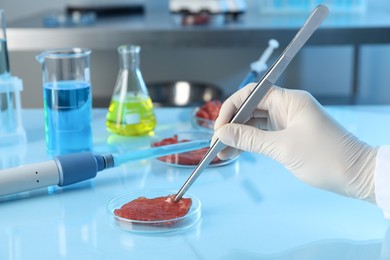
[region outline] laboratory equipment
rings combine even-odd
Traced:
[[[176,81],[170,81],[156,82],[148,83],[148,90],[149,94],[152,99],[154,105],[160,107],[188,107],[201,105],[205,102],[210,101],[214,99],[221,99],[223,96],[223,92],[221,89],[221,87],[214,84],[202,82],[183,80]]]
[[[0,145],[0,170],[18,166],[19,165],[23,164],[27,154],[27,141],[24,130],[23,133],[25,135],[13,135],[14,137],[17,136],[18,138],[14,138],[13,143],[9,142],[5,145],[4,146],[4,141],[8,139],[9,139],[9,135],[5,138],[0,139],[1,140],[3,141],[3,145]]]
[[[194,168],[201,160],[203,156],[207,151],[209,147],[204,147],[204,148],[193,151],[183,153],[173,154],[166,156],[155,158],[160,162],[165,165],[174,167],[185,168]],[[194,131],[184,131],[175,133],[175,135],[169,135],[165,136],[157,137],[152,142],[152,147],[158,147],[163,146],[169,144],[180,143],[188,141],[192,141],[210,139],[212,138],[212,131],[204,131],[198,129]],[[231,163],[235,161],[239,156],[238,155],[233,158],[226,160],[221,160],[217,158],[210,163],[209,167],[217,167],[226,165]]]
[[[272,86],[282,74],[290,62],[302,47],[327,16],[329,12],[328,8],[323,5],[319,5],[314,10],[305,23],[276,61],[268,70],[254,88],[246,100],[242,104],[233,117],[230,122],[244,124],[250,117],[250,115],[258,104],[264,97]],[[219,139],[216,139],[201,161],[187,180],[177,193],[174,201],[179,201],[181,198],[201,173],[225,146]]]
[[[120,60],[120,68],[116,83],[107,114],[106,125],[108,130],[111,132],[123,135],[143,135],[152,131],[156,125],[156,119],[153,104],[147,89],[140,70],[140,55],[141,47],[134,45],[123,45],[118,47],[118,51]]]
[[[46,161],[8,169],[0,170],[0,196],[8,195],[16,193],[55,185],[64,186],[80,182],[86,180],[94,178],[98,172],[130,162],[163,156],[171,154],[180,153],[199,149],[210,146],[210,140],[205,139],[158,147],[150,148],[129,153],[121,154],[108,154],[104,155],[85,152],[61,155],[56,156],[54,159]]]
[[[90,78],[90,58],[91,50],[84,48],[68,48],[64,49],[57,49],[46,51],[35,57],[42,64],[43,92],[45,119],[45,125],[47,152],[51,155],[89,151],[92,149],[92,129],[91,125],[92,117],[92,96]]]
[[[66,7],[66,12],[69,14],[73,14],[77,13],[81,14],[93,12],[98,16],[130,15],[139,15],[144,13],[145,9],[145,0],[67,0]]]
[[[279,43],[276,39],[272,39],[270,40],[269,41],[268,46],[257,61],[251,63],[250,66],[250,70],[240,85],[239,88],[240,89],[248,84],[252,82],[256,82],[258,77],[263,70],[264,72],[267,68],[267,62],[270,57],[275,49],[279,47]]]
[[[235,21],[246,12],[247,8],[246,1],[244,0],[169,0],[169,11],[173,16],[176,23],[186,25],[213,24],[220,24],[230,20]]]
[[[245,13],[247,8],[245,0],[216,0],[218,1],[212,0],[169,0],[169,9],[171,13],[187,13],[194,14],[202,12],[207,12],[211,14],[222,14],[237,15]]]
[[[0,10],[0,75],[7,73],[9,73],[9,62],[7,46],[6,31],[6,23],[4,10]]]
[[[69,14],[61,12],[54,12],[47,15],[43,18],[43,23],[45,27],[53,28],[54,27],[76,27],[91,26],[95,24],[96,22],[96,14],[93,12],[87,12],[79,13],[81,12],[76,12]]]
[[[120,217],[113,212],[117,209],[120,208],[125,204],[140,197],[153,198],[166,197],[164,196],[175,194],[175,191],[171,190],[143,190],[141,191],[123,194],[110,200],[107,206],[108,213],[110,222],[121,229],[134,233],[143,234],[151,234],[171,232],[183,231],[196,226],[200,220],[201,214],[201,203],[199,199],[192,195],[186,193],[186,198],[191,199],[192,203],[187,214],[181,217],[178,217],[165,220],[137,220]]]
[[[0,10],[0,145],[11,145],[23,143],[26,141],[26,136],[24,128],[22,127],[21,116],[21,108],[20,93],[23,88],[22,80],[11,75],[10,70],[7,45],[6,30],[5,14],[3,10]]]

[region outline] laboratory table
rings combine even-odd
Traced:
[[[137,161],[100,172],[95,179],[66,187],[50,187],[0,198],[0,259],[180,259],[379,259],[388,259],[390,239],[389,222],[385,220],[380,209],[369,203],[344,197],[308,186],[294,178],[283,166],[268,158],[257,154],[243,153],[237,160],[225,166],[208,168],[198,179],[188,192],[201,200],[201,217],[199,222],[190,228],[173,232],[154,234],[133,233],[121,229],[110,221],[106,205],[113,197],[126,193],[142,192],[148,190],[178,190],[192,172],[192,168],[181,168],[163,164],[155,159]],[[332,106],[325,109],[347,128],[363,140],[374,145],[390,143],[390,106]],[[44,137],[44,112],[40,109],[23,109],[22,114],[23,124],[27,134],[27,143],[13,147],[1,148],[0,162],[3,168],[47,160]],[[153,136],[127,137],[112,135],[105,130],[105,109],[95,109],[93,113],[94,147],[95,152],[125,152],[148,147]],[[156,112],[158,123],[155,135],[171,134],[181,131],[193,130],[190,108],[157,108]]]

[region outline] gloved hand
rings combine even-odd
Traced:
[[[256,84],[250,84],[235,93],[223,103],[219,116],[216,121],[214,138],[218,137],[223,143],[229,146],[218,154],[219,159],[227,159],[233,157],[241,150],[263,154],[281,163],[299,179],[313,186],[331,191],[343,195],[366,200],[375,203],[374,171],[377,149],[363,142],[336,122],[308,92],[297,90],[290,90],[273,86],[264,99],[258,105],[252,116],[245,125],[241,124],[227,124]]]

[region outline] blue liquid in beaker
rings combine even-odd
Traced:
[[[49,83],[44,84],[44,98],[46,141],[48,154],[61,154],[85,151],[90,151],[92,147],[92,130],[91,126],[92,114],[92,101],[91,86],[89,82],[75,81],[59,81],[61,82]]]

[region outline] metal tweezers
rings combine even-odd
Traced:
[[[277,60],[268,70],[254,88],[253,90],[240,107],[230,121],[230,123],[236,123],[243,124],[248,120],[258,104],[262,100],[284,71],[290,62],[328,15],[329,11],[327,7],[323,5],[318,5],[311,14],[305,23],[292,40]],[[218,138],[205,155],[176,195],[174,201],[178,202],[193,183],[202,172],[218,154],[222,149],[226,147]]]

